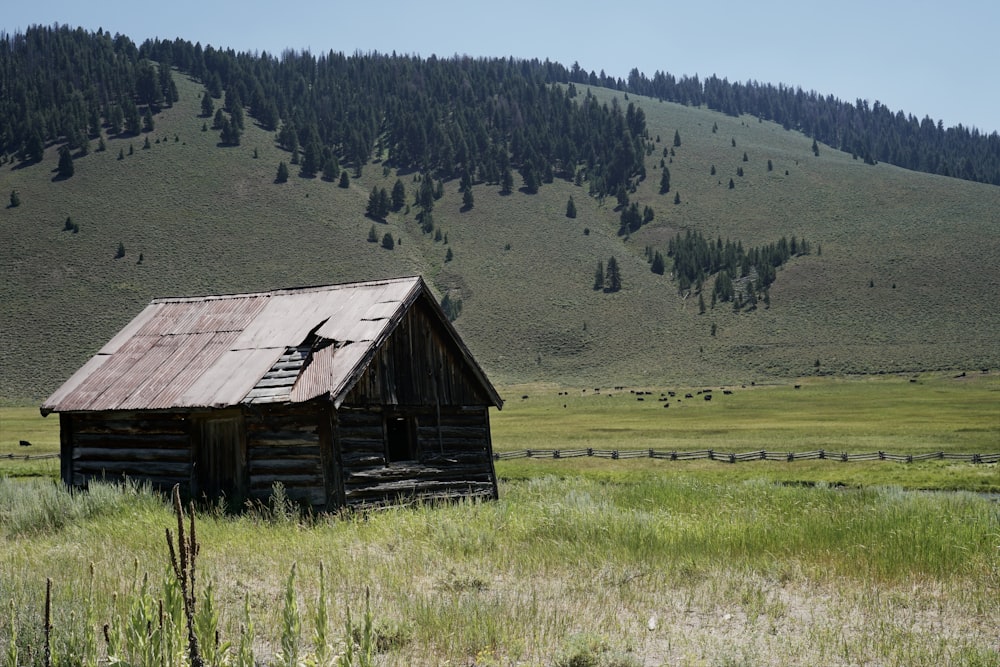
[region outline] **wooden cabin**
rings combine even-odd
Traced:
[[[243,294],[154,300],[41,406],[42,415],[60,414],[61,477],[68,486],[86,487],[90,481],[130,478],[168,489],[177,483],[190,498],[225,497],[230,508],[240,508],[247,499],[266,499],[279,481],[290,498],[321,511],[359,505],[391,503],[404,498],[497,498],[488,410],[503,403],[420,276],[397,279]]]

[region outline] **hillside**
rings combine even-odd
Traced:
[[[200,84],[174,71],[180,100],[157,115],[152,133],[120,139],[106,136],[107,150],[77,157],[71,178],[56,179],[57,147],[47,147],[41,163],[0,165],[0,193],[18,192],[22,205],[0,209],[1,246],[0,401],[24,403],[44,398],[151,299],[159,296],[235,292],[421,273],[441,293],[463,302],[456,325],[495,383],[547,381],[573,385],[746,382],[813,373],[869,373],[1000,366],[996,296],[1000,283],[1000,187],[870,164],[820,144],[814,156],[811,139],[773,123],[594,88],[600,101],[641,106],[654,150],[645,157],[647,176],[631,199],[655,210],[655,220],[627,238],[621,237],[614,198],[600,200],[559,177],[533,195],[517,190],[504,197],[495,185],[474,185],[474,208],[463,212],[458,180],[448,180],[432,215],[448,244],[420,231],[414,207],[377,224],[363,215],[372,187],[392,188],[398,173],[380,163],[371,164],[345,189],[319,178],[290,177],[288,183],[274,183],[278,163],[291,157],[276,145],[275,135],[248,121],[240,146],[220,147],[218,130],[202,131]],[[651,273],[644,254],[648,245],[666,253],[668,239],[690,230],[755,247],[793,236],[809,240],[812,250],[779,268],[768,308],[736,313],[724,302],[700,315],[696,295],[683,299],[669,276]],[[620,263],[624,288],[615,294],[592,290],[596,263],[612,256]],[[669,161],[671,192],[658,195],[662,150],[671,148],[675,130],[682,140]],[[398,241],[391,251],[366,241],[372,224]],[[414,200],[417,173],[402,173],[409,204]],[[570,195],[577,207],[575,220],[564,215]],[[69,216],[79,232],[63,230]],[[120,242],[126,256],[114,258]]]

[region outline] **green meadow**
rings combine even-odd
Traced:
[[[583,458],[500,460],[501,496],[498,502],[407,506],[341,516],[303,516],[280,500],[233,515],[214,504],[197,510],[198,572],[196,581],[202,646],[216,647],[212,664],[298,664],[559,665],[1000,665],[995,629],[1000,623],[1000,516],[994,494],[1000,491],[998,464],[807,461],[739,463]],[[711,387],[575,388],[535,385],[505,388],[506,406],[491,417],[497,452],[537,449],[778,450],[996,453],[1000,376],[976,373],[957,378],[950,374],[814,379],[764,386],[714,388],[711,402],[696,393]],[[176,601],[164,531],[178,526],[167,498],[141,487],[96,485],[88,492],[69,493],[56,482],[57,466],[0,458],[0,603],[0,659],[9,664],[44,664],[45,579],[50,578],[53,664],[185,664],[185,642]],[[31,440],[33,454],[57,450],[58,424],[26,409],[3,409],[0,455],[19,449],[18,439]],[[675,390],[670,409],[656,399]]]

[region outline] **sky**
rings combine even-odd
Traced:
[[[633,67],[651,77],[657,71],[704,78],[713,74],[731,81],[783,84],[852,102],[862,99],[923,119],[926,115],[948,127],[959,125],[989,133],[1000,130],[1000,78],[995,67],[1000,58],[1000,3],[995,0],[848,0],[818,2],[814,0],[716,0],[710,3],[672,0],[574,0],[510,0],[482,2],[467,0],[352,0],[298,0],[292,3],[272,0],[170,0],[164,4],[114,0],[91,3],[78,0],[5,0],[0,17],[0,30],[9,33],[22,32],[30,26],[58,24],[127,35],[138,44],[148,38],[183,39],[215,47],[279,55],[287,49],[321,52],[378,52],[416,55],[539,58],[627,79]]]

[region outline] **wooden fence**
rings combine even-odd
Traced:
[[[943,452],[929,452],[918,454],[895,454],[881,451],[855,454],[822,450],[802,452],[771,452],[760,450],[740,453],[711,450],[682,451],[634,450],[605,450],[588,448],[584,449],[532,449],[494,453],[494,459],[499,460],[522,458],[547,458],[558,459],[588,456],[615,460],[641,458],[666,459],[674,461],[705,459],[729,463],[752,461],[780,461],[827,460],[845,462],[878,460],[908,463],[931,460],[947,460],[981,464],[1000,462],[1000,452],[985,454],[967,454]]]
[[[525,458],[541,458],[562,459],[588,456],[615,460],[642,458],[665,459],[677,461],[705,459],[728,463],[763,460],[788,462],[810,460],[827,460],[843,462],[868,461],[876,460],[909,463],[932,460],[946,460],[980,464],[1000,463],[1000,452],[983,454],[975,453],[926,452],[919,454],[897,454],[880,451],[867,453],[834,452],[823,450],[800,452],[772,452],[761,450],[738,453],[713,450],[676,451],[642,450],[607,450],[589,448],[585,449],[531,449],[494,453],[494,460]],[[35,455],[17,455],[11,454],[0,455],[0,460],[34,460],[58,458],[58,453]]]

